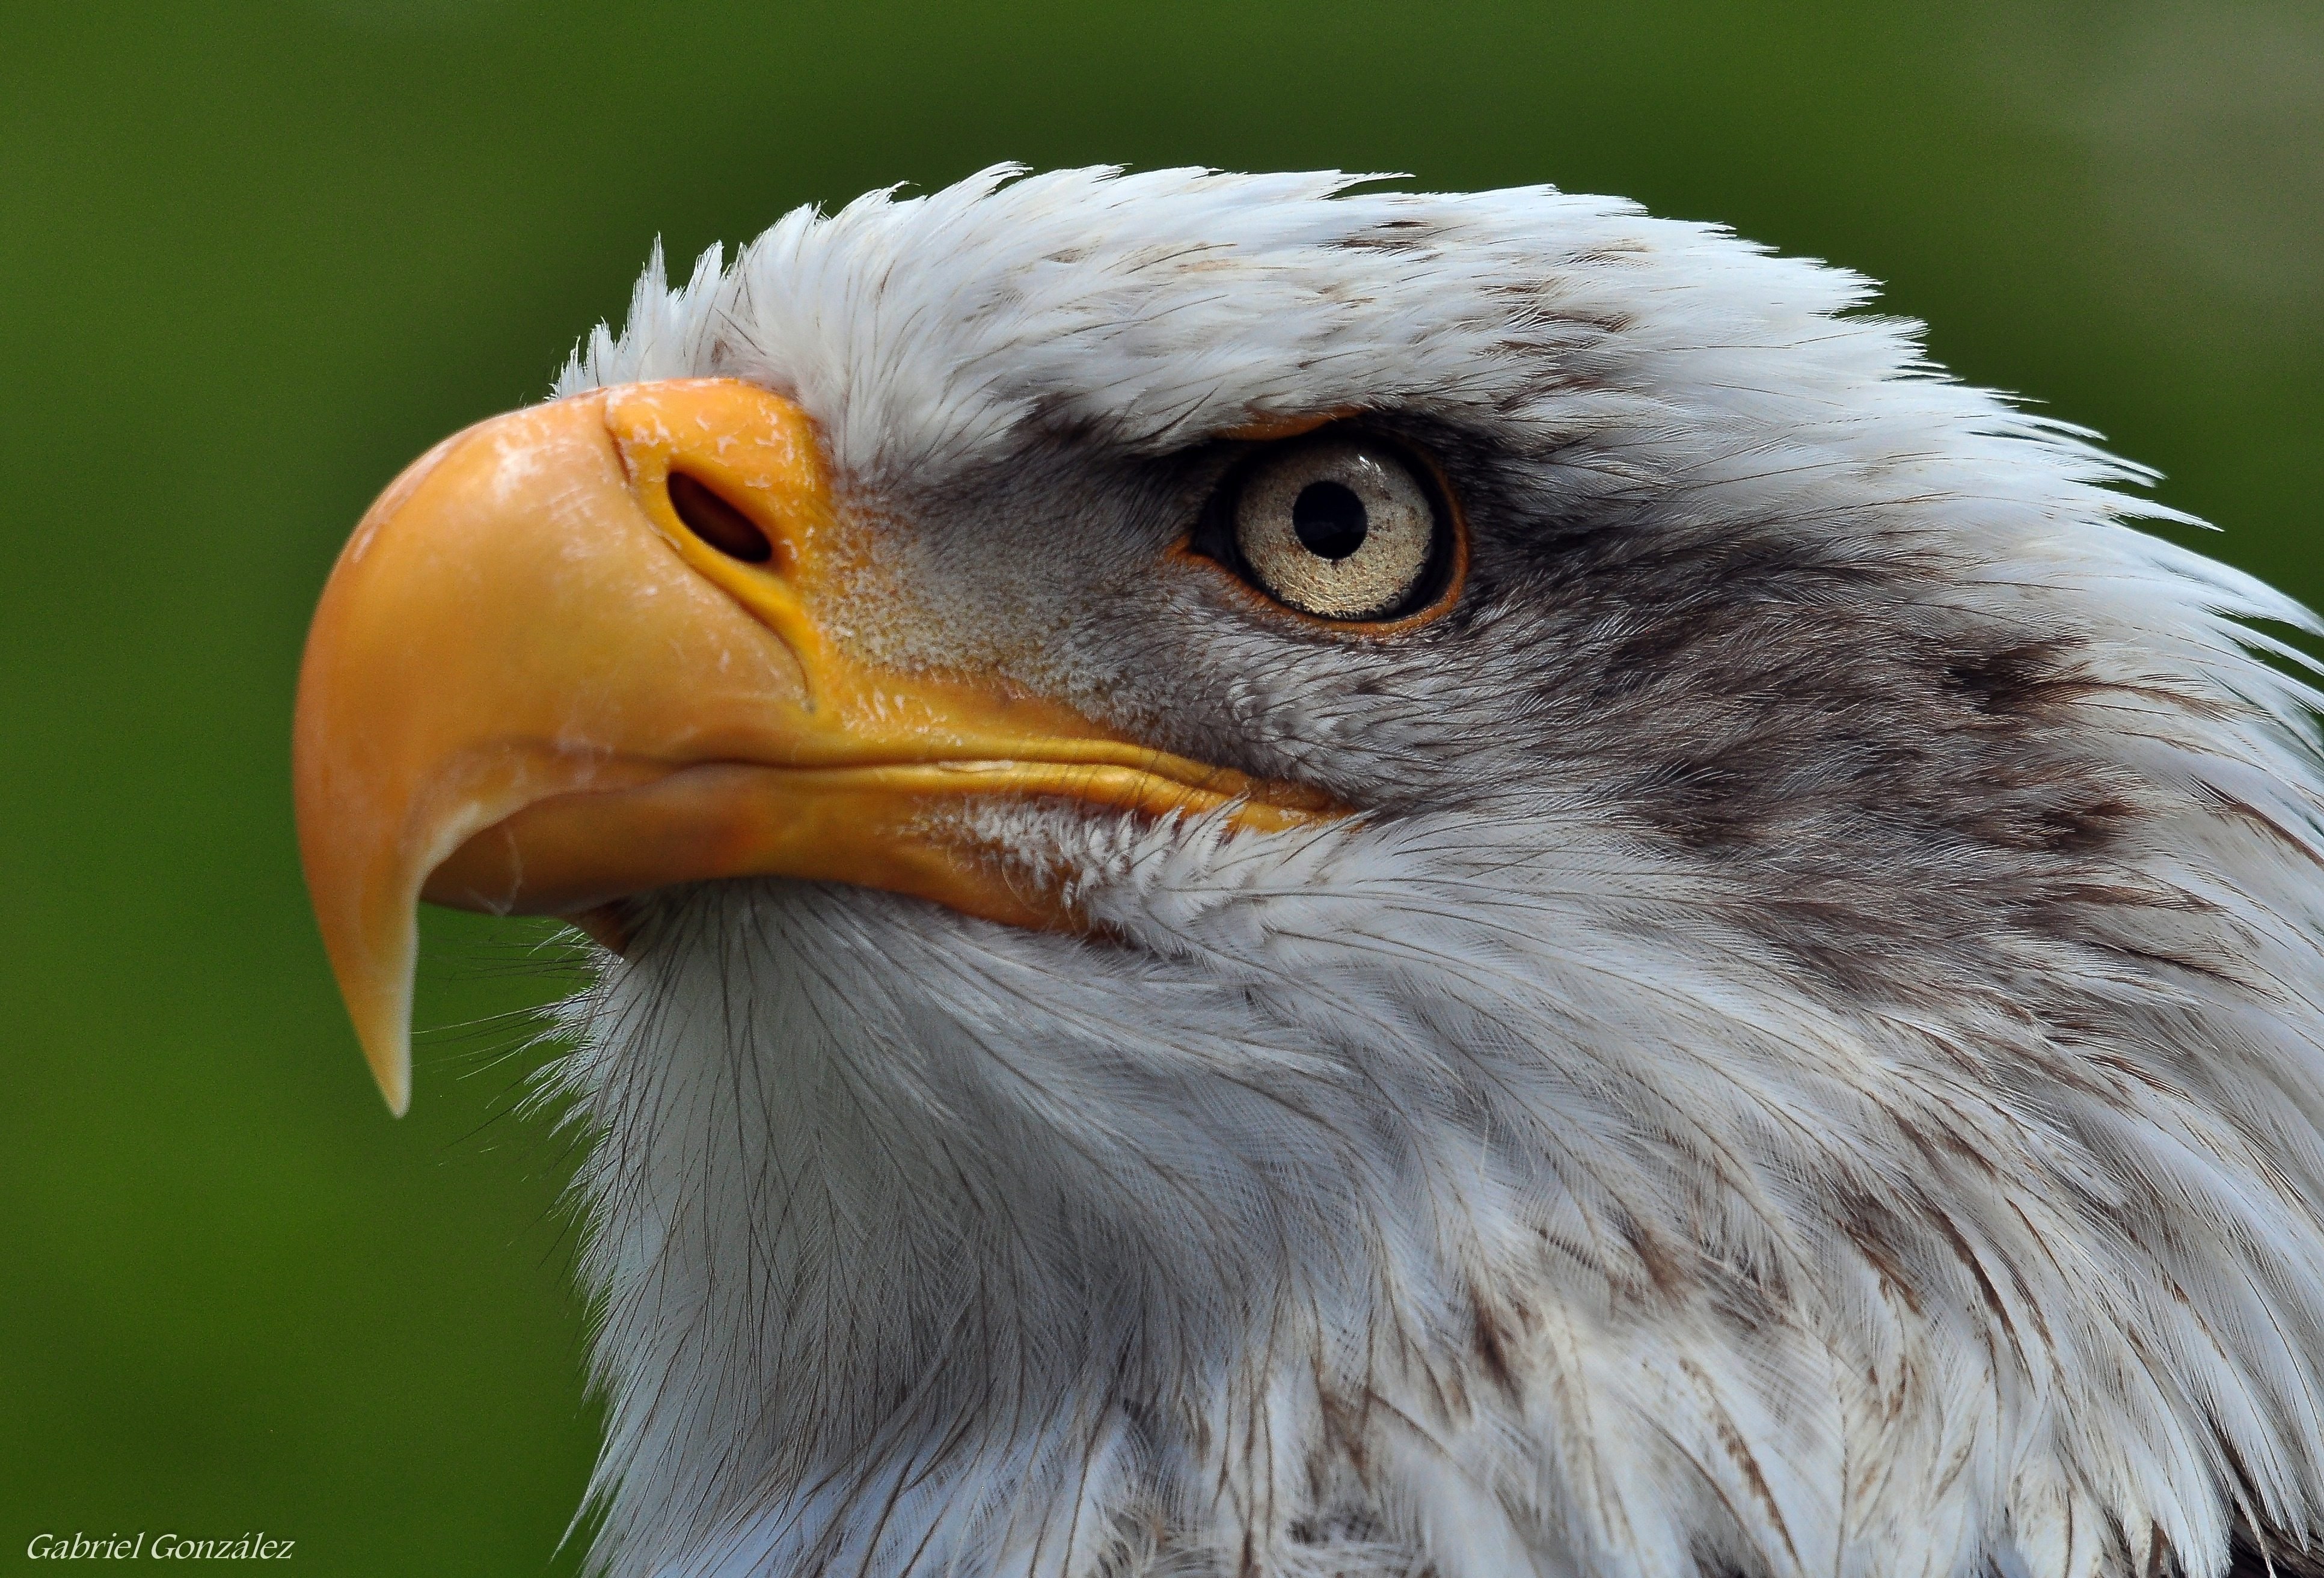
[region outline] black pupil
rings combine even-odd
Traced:
[[[1334,561],[1345,559],[1360,549],[1369,530],[1365,505],[1351,489],[1335,482],[1319,481],[1307,485],[1296,498],[1293,509],[1293,528],[1303,546],[1320,557]]]

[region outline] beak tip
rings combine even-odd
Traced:
[[[397,1002],[381,1005],[379,1013],[357,1020],[356,1028],[365,1058],[391,1115],[398,1118],[407,1115],[410,1103],[410,1007],[407,993]]]

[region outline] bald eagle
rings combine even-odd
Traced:
[[[590,1141],[577,1190],[608,1433],[593,1487],[598,1564],[613,1574],[1120,1578],[2089,1578],[2296,1570],[2324,1517],[2324,775],[2295,601],[2126,522],[2175,518],[2086,433],[1944,377],[1858,276],[1593,196],[1357,192],[1343,176],[1000,170],[927,196],[796,213],[673,290],[650,266],[621,333],[595,332],[542,403],[472,427],[418,461],[365,516],[324,590],[300,678],[295,764],[301,849],[329,955],[388,1103],[403,1108],[416,903],[567,916],[603,944],[549,1082]]]

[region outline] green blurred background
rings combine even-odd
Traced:
[[[288,714],[305,617],[344,534],[399,466],[447,430],[540,394],[576,335],[620,307],[655,235],[678,258],[753,234],[787,208],[901,180],[927,188],[996,161],[1399,170],[1434,188],[1543,181],[1618,193],[1875,274],[1964,376],[2034,396],[2169,473],[2162,496],[2226,527],[2214,549],[2317,601],[2324,347],[2324,6],[2119,2],[2082,6],[1334,5],[652,7],[411,0],[126,8],[12,0],[0,15],[0,1567],[39,1530],[292,1536],[300,1571],[380,1574],[570,1572],[577,1549],[557,1549],[594,1448],[556,1134],[511,1110],[531,1067],[521,1012],[563,989],[557,949],[541,930],[430,915],[413,1114],[388,1120],[345,1025],[300,887],[287,794]]]

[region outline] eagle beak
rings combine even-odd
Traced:
[[[571,916],[612,940],[611,902],[672,884],[726,876],[779,876],[888,888],[1015,925],[1074,927],[1068,895],[1010,873],[942,809],[990,796],[1052,796],[1151,816],[1222,809],[1238,825],[1277,829],[1329,813],[1316,797],[1143,748],[992,673],[889,672],[844,648],[840,584],[853,551],[808,417],[794,404],[745,382],[708,379],[614,387],[503,416],[447,439],[407,470],[366,513],[328,578],[305,649],[294,724],[294,789],[301,857],[327,950],[371,1067],[392,1111],[408,1107],[410,1014],[419,899],[476,910]]]

